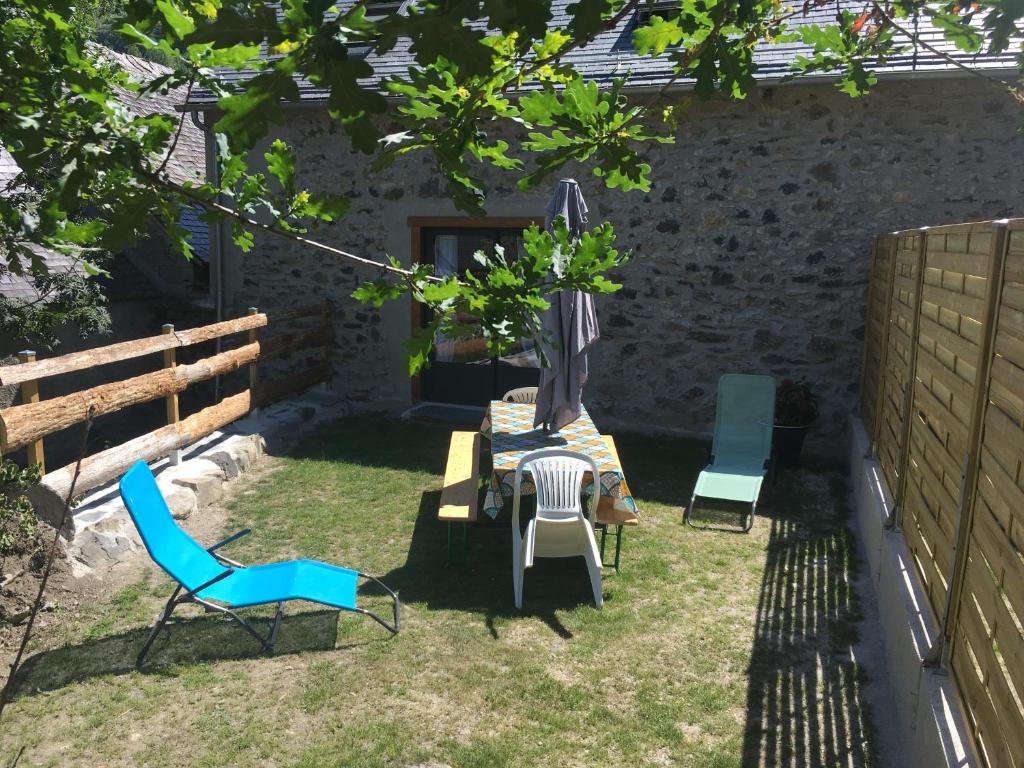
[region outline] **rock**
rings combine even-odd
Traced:
[[[144,547],[126,510],[122,508],[121,512],[86,528],[77,534],[67,548],[73,575],[80,576],[98,568],[108,569],[131,557]]]
[[[205,457],[216,464],[223,470],[227,479],[235,479],[241,472],[236,456],[231,452],[227,450],[218,450],[205,454]]]
[[[177,477],[172,482],[189,490],[194,497],[196,509],[202,509],[219,500],[223,494],[223,476],[218,472],[217,474],[200,472],[193,475]]]
[[[192,515],[197,509],[197,495],[190,489],[178,483],[173,483],[170,488],[161,488],[166,502],[173,517],[179,520],[185,519]]]
[[[836,165],[831,162],[827,161],[816,164],[809,169],[809,174],[818,180],[829,183],[835,186],[838,181],[838,171]]]

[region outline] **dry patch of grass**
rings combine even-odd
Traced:
[[[645,521],[625,535],[622,573],[605,570],[605,609],[594,610],[582,562],[542,561],[527,575],[524,612],[513,609],[508,522],[477,526],[471,532],[468,566],[445,568],[445,531],[435,519],[448,436],[445,428],[363,417],[332,424],[231,500],[224,533],[250,526],[254,532],[226,553],[243,562],[270,561],[300,555],[353,566],[381,576],[403,598],[403,632],[392,639],[370,621],[305,605],[289,605],[276,657],[257,656],[253,641],[218,617],[198,615],[157,642],[146,673],[132,671],[134,656],[171,585],[155,569],[91,607],[61,637],[66,645],[36,652],[0,734],[0,763],[25,746],[20,765],[500,766],[679,765],[872,765],[869,717],[859,697],[860,671],[848,656],[858,614],[850,584],[855,562],[836,474],[824,469],[789,473],[766,492],[753,533],[693,530],[680,524],[681,512],[703,458],[703,446],[691,442],[620,437],[620,454]],[[704,508],[702,516],[736,528],[738,516]],[[368,590],[363,605],[386,609],[384,598]]]

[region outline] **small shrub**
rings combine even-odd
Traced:
[[[803,381],[795,382],[786,378],[776,390],[775,421],[776,426],[795,427],[800,427],[808,425],[814,422],[819,414],[818,404],[812,392],[810,383]]]
[[[0,458],[0,574],[7,558],[16,557],[32,560],[41,552],[38,519],[34,509],[25,492],[40,480],[40,470],[37,464],[24,469],[12,461]]]

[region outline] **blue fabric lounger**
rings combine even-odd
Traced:
[[[225,613],[240,624],[269,653],[273,652],[281,622],[283,602],[291,600],[305,600],[369,616],[393,633],[399,632],[400,606],[397,596],[377,579],[357,571],[312,560],[299,560],[246,567],[219,554],[215,551],[251,532],[245,529],[208,548],[203,548],[174,521],[152,473],[145,461],[139,461],[120,479],[120,494],[152,559],[178,584],[160,615],[137,659],[137,666],[141,666],[151,646],[177,606],[186,602],[196,602],[210,610]],[[369,611],[356,606],[356,592],[358,578],[366,578],[378,584],[393,600],[393,625]],[[277,603],[277,611],[268,635],[262,636],[246,621],[235,613],[233,609]]]

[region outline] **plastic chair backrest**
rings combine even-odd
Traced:
[[[523,387],[507,391],[502,398],[504,402],[514,403],[531,404],[536,403],[538,391],[538,387]]]
[[[590,472],[598,495],[600,488],[600,475],[595,460],[586,454],[560,449],[544,449],[526,454],[518,464],[515,479],[515,489],[519,489],[524,469],[528,469],[536,490],[537,514],[538,518],[564,519],[582,513],[582,494],[585,473]],[[598,498],[591,497],[589,506],[591,522],[596,510]]]
[[[770,457],[773,429],[776,386],[774,378],[766,375],[736,374],[725,374],[719,378],[716,411],[716,425],[712,452],[716,463],[728,463],[732,461],[753,461],[762,462]]]
[[[228,569],[179,527],[172,516],[149,467],[144,461],[137,461],[121,479],[119,484],[120,494],[150,556],[167,573],[190,591],[208,582]]]

